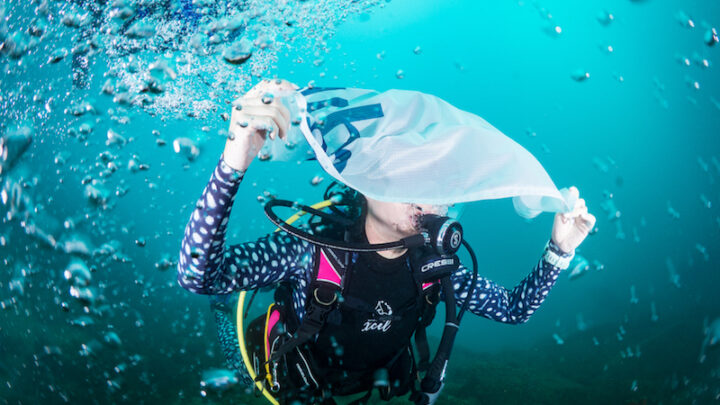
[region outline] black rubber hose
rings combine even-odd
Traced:
[[[470,284],[467,289],[468,289],[466,297],[460,310],[457,317],[459,323],[463,316],[469,305],[469,302],[476,287],[478,274],[478,264],[476,256],[473,250],[469,244],[463,238],[462,243],[468,251],[471,257],[473,266],[473,275]]]
[[[456,301],[454,297],[454,288],[450,276],[446,276],[441,279],[441,285],[443,293],[445,297],[446,321],[441,341],[438,348],[436,355],[427,373],[421,383],[421,390],[426,393],[436,393],[442,386],[442,378],[449,359],[452,348],[459,326],[455,310]]]
[[[286,200],[273,199],[266,203],[264,209],[265,213],[270,221],[286,232],[306,241],[320,246],[349,251],[362,252],[379,251],[400,248],[411,248],[424,245],[425,241],[425,237],[421,234],[415,235],[393,242],[378,244],[361,244],[349,243],[321,237],[308,233],[288,224],[279,218],[271,209],[276,206],[283,206],[291,208],[296,207],[305,211],[332,221],[338,221],[337,217],[305,205]],[[340,222],[344,223],[345,217]]]

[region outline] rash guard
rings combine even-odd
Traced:
[[[303,319],[308,288],[311,279],[316,246],[284,232],[273,232],[256,240],[239,244],[227,244],[225,236],[228,222],[237,190],[244,176],[244,172],[235,170],[228,166],[221,157],[191,216],[184,233],[178,263],[178,282],[184,288],[194,293],[212,295],[224,295],[243,290],[250,290],[274,285],[282,281],[289,281],[293,287],[293,308],[299,320]],[[543,254],[527,276],[514,289],[509,290],[479,275],[474,289],[469,288],[473,273],[462,264],[451,276],[458,308],[468,299],[468,310],[478,315],[500,322],[516,324],[526,322],[541,304],[554,284],[561,269],[548,262]],[[546,248],[563,257],[569,256],[550,240]],[[217,319],[221,330],[227,330],[229,320]],[[238,341],[221,333],[221,339],[235,345]]]

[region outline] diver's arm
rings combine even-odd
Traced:
[[[178,281],[180,285],[190,291],[201,294],[226,294],[234,291],[258,288],[274,284],[284,279],[304,278],[307,266],[303,266],[303,256],[311,257],[309,244],[282,232],[273,233],[254,241],[225,247],[225,236],[227,225],[235,195],[245,172],[231,169],[221,157],[186,227],[178,263]]]
[[[526,322],[543,301],[554,284],[562,268],[555,266],[547,261],[545,253],[531,273],[511,291],[483,277],[478,277],[475,288],[470,298],[468,309],[478,315],[501,322],[514,324]],[[466,298],[469,285],[472,279],[472,272],[462,266],[451,277],[453,281],[457,305],[461,306]],[[546,249],[562,257],[569,257],[572,253],[568,254],[561,251],[551,238]]]
[[[223,156],[219,161],[195,208],[185,229],[178,262],[178,282],[184,288],[192,292],[206,294],[216,294],[221,293],[228,288],[223,288],[224,278],[221,273],[233,270],[224,266],[227,262],[223,260],[223,254],[227,224],[235,196],[240,183],[244,175],[244,171],[235,170],[226,164]]]
[[[286,108],[269,96],[272,92],[291,90],[297,87],[286,81],[272,81],[266,80],[259,83],[233,104],[228,137],[223,154],[190,219],[185,231],[178,264],[178,280],[181,286],[193,292],[204,294],[224,294],[243,289],[251,289],[270,285],[287,277],[292,279],[293,270],[297,270],[296,280],[302,279],[304,268],[295,265],[299,258],[309,245],[283,233],[274,233],[258,240],[225,248],[225,234],[228,220],[237,189],[248,167],[262,147],[266,139],[285,138],[289,124],[289,113]]]

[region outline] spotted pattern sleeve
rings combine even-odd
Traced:
[[[562,269],[549,263],[544,254],[529,275],[524,279],[511,291],[485,278],[478,276],[475,289],[471,293],[468,309],[475,314],[500,322],[515,324],[526,322],[541,304],[555,283],[559,274]],[[461,306],[467,298],[472,276],[472,272],[462,265],[451,277],[453,283],[457,305]],[[571,255],[562,252],[551,240],[546,248],[565,258]]]
[[[217,333],[221,349],[225,357],[228,368],[235,371],[244,386],[252,388],[253,382],[245,366],[239,349],[236,324],[233,314],[233,309],[237,306],[236,295],[230,294],[224,295],[209,295],[210,307],[214,314],[217,329]]]
[[[308,273],[309,244],[283,232],[272,233],[252,242],[226,246],[225,237],[228,220],[238,187],[245,173],[231,168],[221,158],[199,200],[185,229],[178,264],[178,282],[184,288],[197,294],[227,294],[234,291],[247,290],[269,286],[283,280],[289,280],[299,284],[304,283]]]

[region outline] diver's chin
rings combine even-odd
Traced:
[[[423,229],[419,226],[411,226],[407,231],[403,233],[404,235],[404,237],[409,237],[417,235],[422,233],[423,231]]]
[[[408,225],[410,226],[396,226],[395,229],[396,234],[400,237],[398,239],[406,238],[412,236],[413,236],[421,232],[417,227],[413,225]]]

